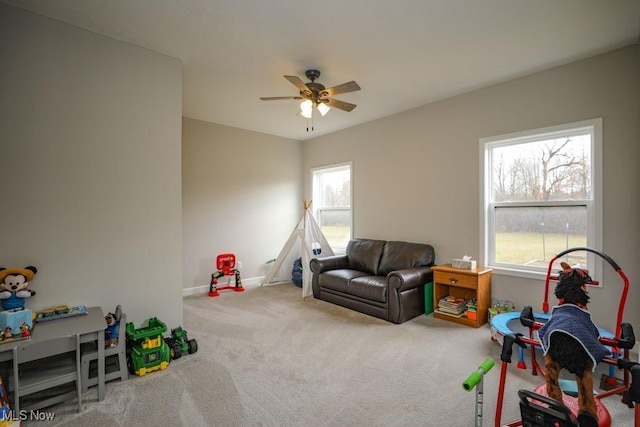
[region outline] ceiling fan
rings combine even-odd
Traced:
[[[339,94],[357,91],[361,89],[359,85],[354,81],[350,81],[339,85],[328,88],[321,84],[314,81],[320,76],[320,71],[312,69],[306,71],[305,75],[311,81],[305,84],[298,76],[283,76],[299,89],[299,96],[271,97],[261,97],[260,99],[264,101],[279,100],[287,100],[291,99],[298,100],[304,100],[301,104],[301,116],[311,119],[313,106],[315,106],[323,117],[329,110],[331,106],[348,112],[352,111],[357,105],[350,103],[334,99],[329,97]]]

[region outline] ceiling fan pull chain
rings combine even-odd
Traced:
[[[312,114],[310,119],[311,121],[311,131],[314,131],[314,127],[313,114]],[[307,118],[307,126],[306,131],[309,132],[309,118]]]

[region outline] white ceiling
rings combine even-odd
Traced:
[[[500,82],[584,58],[638,42],[640,31],[640,0],[329,0],[121,0],[1,0],[6,3],[101,34],[178,58],[183,61],[183,116],[299,140],[315,137]],[[333,109],[325,116],[315,118],[315,130],[307,132],[307,121],[297,114],[299,101],[260,101],[262,96],[295,96],[299,91],[282,75],[296,75],[306,82],[304,70],[318,68],[322,74],[317,81],[328,87],[354,80],[362,87],[362,91],[338,95],[334,98],[359,105],[351,113]]]

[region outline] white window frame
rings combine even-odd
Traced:
[[[322,227],[322,216],[321,211],[324,210],[321,204],[322,197],[320,192],[322,189],[316,184],[316,178],[319,173],[336,171],[343,169],[348,169],[350,174],[350,204],[349,208],[334,208],[330,210],[338,210],[349,211],[350,230],[349,231],[349,240],[353,239],[353,167],[352,162],[343,162],[345,163],[334,164],[313,168],[310,170],[311,174],[312,208],[313,215],[321,229]],[[346,245],[343,247],[337,247],[331,246],[335,254],[337,255],[346,253]]]
[[[533,206],[537,207],[552,206],[586,205],[587,211],[587,247],[600,251],[602,250],[602,179],[603,175],[602,160],[602,118],[588,120],[485,138],[480,138],[480,244],[480,262],[484,265],[493,269],[495,273],[519,277],[538,279],[546,275],[548,266],[543,269],[501,264],[494,260],[495,249],[494,208],[498,206],[515,206],[520,207]],[[547,201],[499,203],[491,203],[491,148],[498,146],[512,145],[520,143],[546,140],[585,130],[587,128],[591,134],[591,190],[590,199],[585,202]],[[602,258],[590,252],[586,252],[591,277],[600,277],[602,270]]]

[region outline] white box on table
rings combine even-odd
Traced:
[[[454,259],[452,261],[452,267],[454,268],[468,270],[472,270],[476,269],[476,260]]]

